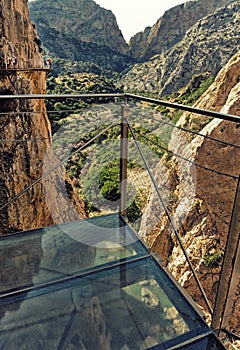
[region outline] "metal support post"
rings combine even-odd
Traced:
[[[129,106],[125,103],[122,107],[121,135],[120,156],[120,192],[121,196],[120,201],[120,214],[122,217],[126,217],[127,201],[127,174],[128,152],[128,134],[129,130],[127,121],[129,116]],[[126,247],[126,225],[122,225],[121,217],[120,220],[120,243],[122,247]],[[126,286],[126,265],[122,264],[120,267],[120,287],[122,288]],[[123,262],[125,259],[123,257]]]
[[[122,111],[121,132],[121,146],[120,153],[120,192],[121,196],[120,203],[120,213],[123,217],[126,216],[126,212],[127,192],[127,174],[128,152],[128,124],[126,120],[129,116],[129,106],[126,104],[122,106]]]
[[[218,336],[221,330],[223,320],[225,314],[229,311],[230,307],[228,300],[229,298],[229,292],[231,288],[232,280],[234,269],[236,269],[237,255],[239,251],[240,225],[240,178],[239,176],[237,187],[235,199],[233,209],[229,230],[222,267],[219,281],[217,294],[214,309],[211,327],[215,330],[218,330]]]

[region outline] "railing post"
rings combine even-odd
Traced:
[[[235,199],[230,223],[228,236],[225,251],[221,272],[219,280],[218,289],[214,309],[211,327],[215,330],[218,330],[218,336],[222,328],[224,317],[229,311],[232,307],[229,302],[229,294],[231,287],[233,274],[237,269],[237,265],[236,265],[239,260],[238,254],[239,254],[240,220],[240,177],[239,177],[237,186]],[[240,279],[239,278],[235,272],[236,278]]]
[[[127,120],[129,117],[129,106],[126,101],[122,108],[121,132],[120,156],[120,192],[121,196],[120,201],[120,214],[123,218],[126,216],[127,202],[127,175],[128,153],[128,134],[129,130]],[[119,222],[120,226],[120,243],[122,247],[126,247],[126,225],[122,224],[121,217]],[[120,288],[126,287],[126,267],[123,263],[120,267]],[[123,257],[122,260],[123,261],[127,258]]]
[[[128,124],[126,120],[129,116],[129,106],[125,103],[122,107],[122,112],[121,131],[121,135],[120,156],[120,192],[121,196],[120,201],[120,213],[123,217],[126,216],[126,212],[127,192],[127,174],[128,152]]]

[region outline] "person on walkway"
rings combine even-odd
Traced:
[[[51,69],[52,67],[52,62],[51,58],[48,58],[47,62],[48,61],[49,68]]]
[[[7,69],[11,69],[12,67],[12,58],[8,57],[7,62]]]
[[[14,55],[14,57],[12,57],[12,65],[15,70],[17,67],[18,61],[17,63],[17,59]]]

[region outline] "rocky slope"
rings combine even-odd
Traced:
[[[44,100],[16,100],[12,101],[6,100],[1,100],[0,109],[2,116],[0,122],[1,137],[0,144],[1,153],[0,170],[0,207],[4,206],[8,201],[22,191],[32,183],[42,176],[44,159],[47,149],[51,149],[51,130],[45,107]],[[0,36],[1,58],[0,85],[0,95],[43,93],[46,91],[46,71],[42,70],[37,71],[24,68],[42,68],[42,58],[38,35],[30,20],[26,1],[18,0],[3,0],[0,5]],[[62,211],[66,210],[65,219],[71,218],[71,213],[67,212],[67,204],[62,193],[57,188],[48,178],[45,183],[45,197],[40,183],[29,190],[17,200],[0,210],[1,227],[0,233],[12,232],[52,224],[53,220],[44,198],[50,197],[48,204],[56,202],[57,198],[63,202]],[[17,58],[19,67],[24,70],[6,71],[6,60],[14,56]],[[64,187],[67,180],[62,169],[55,173],[59,180],[59,184]],[[61,221],[61,208],[56,207],[55,212],[56,221]],[[81,204],[75,199],[79,211],[84,215]],[[57,162],[51,156],[51,162]]]
[[[209,299],[213,305],[217,289],[220,267],[224,252],[239,173],[239,162],[240,150],[233,145],[239,145],[239,124],[215,119],[209,122],[209,119],[195,114],[190,115],[185,113],[180,119],[178,124],[201,133],[232,144],[230,145],[222,144],[221,142],[199,136],[194,136],[177,129],[173,132],[170,144],[170,148],[174,153],[190,160],[190,162],[174,156],[169,160],[162,160],[158,167],[156,176],[159,188],[167,190],[163,194],[168,200],[166,204],[177,229]],[[163,257],[171,272],[188,291],[193,298],[204,307],[204,303],[195,283],[179,245],[163,209],[158,219],[155,215],[157,199],[154,193],[150,199],[150,203],[142,222],[142,234],[153,250],[158,252]],[[239,81],[240,63],[240,51],[228,63],[219,73],[215,81],[197,102],[196,107],[233,114],[240,116],[240,85]],[[239,275],[235,279],[235,288],[233,292],[231,310],[228,315],[225,327],[239,333],[240,329],[239,297],[240,285]],[[146,229],[147,235],[143,233]]]
[[[225,65],[232,55],[238,51],[240,39],[240,25],[239,8],[240,2],[237,1],[227,6],[219,9],[212,14],[198,21],[186,34],[182,40],[164,54],[154,56],[151,60],[142,64],[137,64],[123,77],[122,82],[125,90],[132,91],[149,92],[153,91],[158,93],[163,96],[177,91],[188,83],[193,76],[207,72],[215,76],[221,68]]]
[[[219,8],[235,1],[233,0],[206,0],[198,1],[188,1],[180,5],[174,7],[165,12],[163,16],[159,19],[153,27],[147,27],[144,32],[137,33],[136,35],[131,38],[130,43],[131,54],[138,59],[146,60],[155,55],[165,52],[182,40],[187,31],[202,18],[214,12]]]
[[[29,3],[29,8],[32,20],[36,23],[37,29],[45,49],[49,52],[51,56],[78,61],[93,63],[113,71],[121,71],[125,68],[132,62],[129,53],[129,49],[117,24],[116,19],[112,12],[101,7],[92,0],[68,0],[70,1],[59,0],[55,1],[51,0],[40,0]]]

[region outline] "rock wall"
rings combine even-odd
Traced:
[[[167,194],[162,193],[167,200],[166,204],[175,225],[209,299],[213,307],[217,290],[220,268],[226,243],[239,173],[240,140],[239,136],[239,124],[218,119],[210,120],[199,115],[184,113],[177,124],[196,131],[197,125],[201,134],[230,143],[230,145],[224,144],[218,141],[200,136],[194,136],[177,129],[173,132],[169,148],[176,154],[181,155],[182,159],[174,156],[169,160],[164,159],[159,164],[156,177],[160,189],[166,189]],[[158,252],[165,259],[165,263],[176,278],[188,291],[195,301],[205,307],[203,299],[195,283],[191,272],[164,210],[160,212],[160,221],[155,217],[157,196],[152,194],[149,206],[143,218],[141,232],[148,231],[144,238],[151,246],[151,250]],[[238,52],[220,72],[215,81],[197,103],[196,107],[237,115],[240,115],[239,79],[240,65],[240,54]],[[240,285],[239,279],[233,300],[231,317],[227,328],[239,333],[240,329],[239,297]]]
[[[148,39],[149,35],[152,30],[152,27],[146,27],[144,31],[142,32],[137,33],[131,38],[129,43],[131,55],[136,59],[139,60],[143,60],[145,57],[146,53],[146,49],[148,45]],[[160,49],[161,51],[160,45],[158,49]]]
[[[156,55],[146,62],[134,66],[122,79],[122,84],[127,91],[154,92],[162,96],[170,95],[171,93],[175,92],[184,87],[189,83],[193,76],[205,73],[215,76],[219,71],[239,49],[236,43],[240,41],[239,0],[219,9],[213,13],[203,18],[188,30],[182,40],[164,53]]]
[[[1,152],[0,173],[0,218],[2,223],[0,233],[14,232],[41,226],[53,224],[52,218],[44,199],[41,182],[37,184],[9,205],[5,206],[8,202],[31,184],[42,176],[44,158],[47,150],[51,144],[51,132],[50,125],[43,100],[22,100],[1,100],[0,109],[1,116],[0,123],[1,136],[0,145]],[[42,70],[37,71],[33,68],[42,68],[42,58],[39,38],[35,29],[30,20],[26,0],[2,0],[0,7],[0,54],[1,58],[0,83],[0,95],[30,94],[46,93],[46,71]],[[24,70],[6,70],[6,61],[14,56],[18,59],[17,67]],[[57,197],[57,187],[49,181],[46,191]],[[59,176],[64,182],[63,171],[59,169]],[[79,204],[79,210],[83,213],[81,209]]]
[[[203,0],[199,1],[188,1],[180,5],[174,7],[165,12],[163,16],[150,28],[146,28],[144,32],[137,33],[130,41],[130,47],[133,57],[147,60],[154,55],[163,53],[172,47],[177,43],[182,40],[187,31],[202,18],[214,12],[216,9],[235,1],[233,0]]]
[[[101,7],[92,0],[70,0],[66,1],[62,0],[40,0],[29,3],[29,7],[31,18],[36,24],[38,32],[45,48],[52,56],[66,60],[75,61],[81,64],[85,63],[83,67],[86,69],[86,63],[88,63],[88,68],[95,72],[101,68],[105,70],[115,71],[119,72],[127,68],[132,62],[129,48],[119,28],[115,17],[112,12]]]
[[[93,0],[68,0],[67,2],[63,0],[47,0],[41,0],[35,3],[34,2],[29,5],[32,18],[36,21],[41,28],[48,30],[53,28],[57,31],[63,34],[67,34],[71,38],[79,38],[84,42],[89,42],[108,47],[122,54],[128,54],[129,49],[117,24],[116,19],[112,12],[103,8],[95,3]]]

